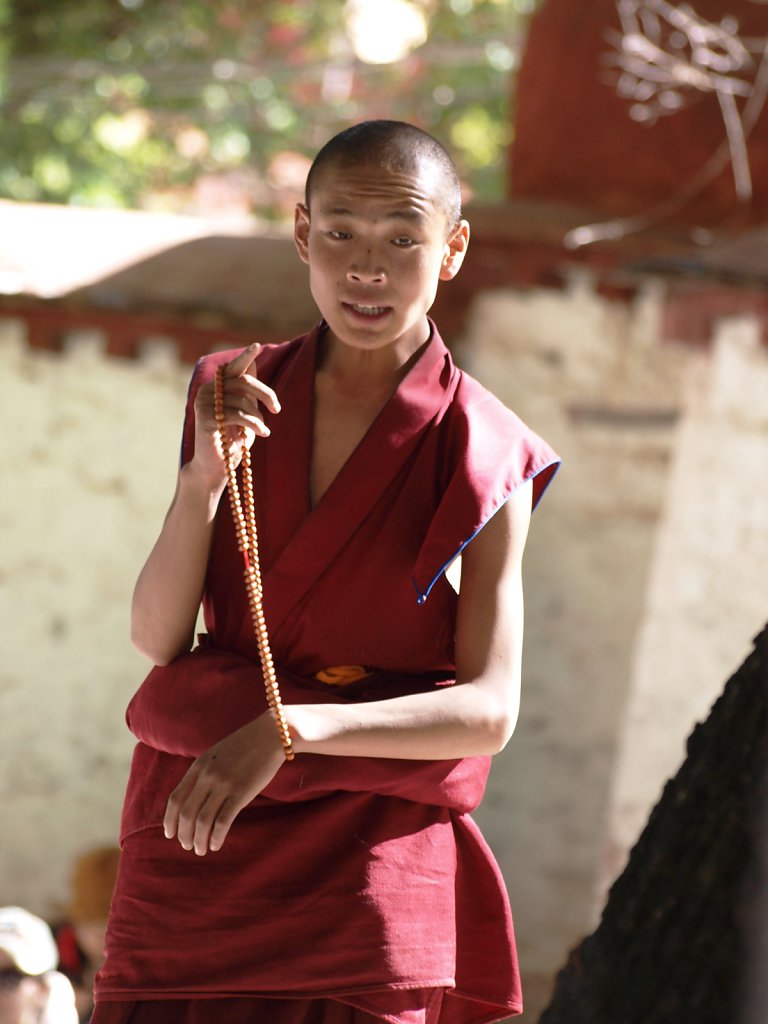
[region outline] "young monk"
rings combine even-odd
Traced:
[[[521,563],[531,510],[558,467],[550,447],[470,377],[456,369],[428,314],[439,284],[458,273],[470,241],[455,167],[440,143],[413,126],[376,120],[358,125],[333,138],[316,156],[295,219],[295,242],[323,320],[308,334],[284,343],[205,357],[192,378],[177,491],[161,532],[137,583],[133,609],[133,642],[156,666],[131,703],[127,719],[138,740],[122,820],[123,852],[93,1022],[215,1021],[224,1024],[481,1024],[520,1012],[521,1002],[509,905],[497,867],[469,814],[481,798],[491,755],[503,748],[515,728],[519,699],[523,618]],[[266,615],[294,758],[289,761],[265,698],[219,448],[215,444],[214,374],[224,364],[224,416],[233,452],[241,430],[251,450]],[[208,633],[190,653],[201,598]],[[461,555],[459,595],[445,576]]]

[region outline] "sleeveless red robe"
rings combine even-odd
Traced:
[[[229,508],[221,502],[203,598],[207,635],[197,650],[151,672],[129,706],[128,723],[138,738],[122,818],[123,859],[108,934],[106,963],[97,980],[97,1002],[252,996],[338,999],[385,1020],[415,992],[447,989],[439,1021],[480,1024],[520,1012],[522,1007],[511,916],[501,874],[469,813],[482,799],[490,758],[426,761],[298,755],[238,817],[222,850],[201,860],[162,837],[161,824],[168,796],[194,757],[266,708]],[[281,415],[267,417],[272,434],[252,452],[266,615],[284,703],[381,699],[453,683],[455,669],[453,643],[457,598],[442,572],[518,486],[531,479],[536,503],[559,466],[555,452],[478,383],[456,368],[437,331],[314,510],[309,495],[314,369],[320,326],[305,336],[262,350],[256,370],[281,399]],[[193,402],[197,391],[234,352],[205,357],[196,367],[190,390],[182,458],[192,458],[194,437]],[[364,665],[371,673],[358,683],[336,688],[317,681],[315,672],[336,665]]]

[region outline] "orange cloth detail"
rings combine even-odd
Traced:
[[[357,665],[343,665],[330,667],[319,671],[315,674],[315,678],[319,681],[331,686],[344,686],[358,681],[364,678],[370,674],[368,670],[363,666]]]

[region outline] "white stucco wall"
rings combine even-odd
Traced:
[[[128,642],[128,610],[133,583],[173,492],[180,422],[189,368],[176,366],[159,348],[139,362],[105,358],[95,336],[76,338],[65,355],[27,349],[20,323],[0,319],[0,407],[4,424],[0,455],[0,527],[2,538],[0,560],[0,788],[5,838],[0,847],[0,903],[20,903],[44,915],[65,898],[72,856],[91,845],[114,842],[132,742],[123,722],[123,708],[147,668]]]
[[[711,348],[693,358],[687,374],[683,413],[676,439],[675,456],[656,541],[643,623],[633,657],[631,694],[621,728],[620,754],[614,779],[606,851],[606,883],[620,870],[666,780],[676,772],[685,755],[685,741],[695,722],[705,719],[724,684],[751,650],[751,642],[768,618],[768,529],[768,349],[760,342],[760,325],[747,317],[722,320]]]

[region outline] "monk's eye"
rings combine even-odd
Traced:
[[[401,236],[394,239],[393,242],[394,245],[401,248],[407,248],[415,244],[414,239],[408,236]]]
[[[332,229],[327,232],[328,236],[333,239],[338,240],[346,240],[352,237],[348,232]]]

